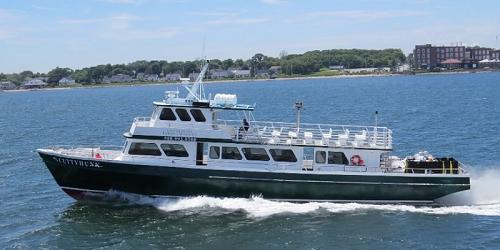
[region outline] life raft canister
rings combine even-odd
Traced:
[[[354,155],[350,158],[351,164],[351,165],[358,166],[364,166],[365,164],[364,165],[364,160],[358,155]]]

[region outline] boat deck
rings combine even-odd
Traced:
[[[312,146],[345,147],[387,150],[392,150],[392,131],[385,127],[344,125],[320,124],[301,123],[299,128],[296,123],[272,122],[250,121],[247,129],[242,125],[241,121],[233,120],[218,120],[217,123],[224,126],[232,126],[235,130],[233,137],[237,141],[256,143],[286,145]]]

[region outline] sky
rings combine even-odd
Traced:
[[[348,0],[341,1],[331,0],[156,0],[0,0],[0,72],[9,73],[31,70],[35,72],[46,72],[55,67],[69,67],[75,69],[107,63],[116,64],[127,63],[139,60],[192,60],[205,56],[209,59],[249,58],[257,52],[276,57],[283,50],[290,54],[316,50],[340,48],[360,48],[369,49],[400,48],[406,53],[410,53],[415,44],[430,43],[440,45],[460,44],[498,47],[497,37],[500,33],[500,1],[494,0],[473,1],[457,0]]]

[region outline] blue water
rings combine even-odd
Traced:
[[[468,74],[271,81],[205,84],[207,93],[236,93],[240,103],[257,103],[255,115],[256,120],[295,121],[293,103],[297,100],[304,100],[305,108],[302,117],[303,122],[374,125],[374,112],[379,111],[379,124],[393,129],[395,155],[405,156],[425,149],[436,155],[453,155],[467,165],[473,176],[473,190],[450,197],[445,204],[457,204],[443,207],[419,207],[396,205],[379,205],[316,203],[295,204],[269,201],[257,197],[246,199],[219,199],[208,197],[197,197],[181,200],[154,199],[116,192],[109,195],[122,197],[126,202],[122,204],[95,204],[77,203],[60,190],[34,150],[49,145],[93,144],[122,145],[122,133],[127,131],[134,117],[151,115],[153,101],[161,99],[165,90],[176,90],[177,85],[122,87],[38,91],[0,94],[0,248],[165,248],[198,249],[213,248],[232,249],[293,248],[306,249],[355,248],[414,248],[421,249],[464,248],[500,248],[500,164],[496,163],[500,155],[500,74],[496,73]]]

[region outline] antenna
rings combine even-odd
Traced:
[[[202,69],[193,85],[189,89],[186,85],[185,88],[187,89],[188,93],[186,99],[199,101],[201,100],[205,100],[205,95],[203,85],[203,79],[208,69],[209,63],[208,59],[207,61],[203,60],[203,65]]]
[[[496,43],[495,46],[497,50],[498,48],[498,35],[496,35]]]
[[[297,111],[297,132],[299,131],[300,125],[300,112],[302,108],[303,110],[303,102],[301,101],[296,101],[295,103],[295,107]]]

